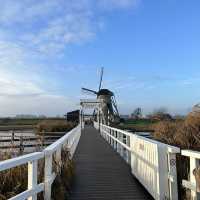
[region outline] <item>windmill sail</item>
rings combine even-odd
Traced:
[[[81,89],[84,94],[91,95],[97,95],[97,92],[93,90],[85,88],[83,88]]]
[[[100,91],[102,84],[103,76],[104,70],[103,66],[101,69],[101,73],[99,87],[99,91]]]

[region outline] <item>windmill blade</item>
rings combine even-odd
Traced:
[[[112,102],[115,112],[116,115],[119,116],[119,113],[116,100],[115,96],[112,97]]]
[[[83,88],[81,89],[84,94],[93,95],[97,95],[97,92],[96,91],[85,88]]]
[[[101,69],[100,82],[99,87],[99,91],[100,91],[102,84],[103,76],[104,70],[103,66]]]

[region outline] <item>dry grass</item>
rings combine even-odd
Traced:
[[[55,155],[54,157],[53,155],[53,171],[57,173],[57,176],[53,184],[52,191],[52,198],[55,200],[67,199],[70,188],[70,184],[74,174],[74,165],[71,159],[70,158],[70,154],[68,150],[64,149],[62,152],[62,162],[57,163]],[[0,200],[4,200],[12,197],[26,190],[27,188],[27,179],[28,181],[27,172],[27,165],[23,165],[18,167],[0,172]],[[43,182],[44,180],[44,160],[40,160],[38,164],[38,182]],[[2,154],[0,159],[2,160],[9,159],[11,156],[8,154]],[[38,195],[38,199],[41,200],[43,199],[43,195],[42,193]]]
[[[188,116],[184,121],[166,122],[161,122],[155,125],[154,129],[155,131],[153,134],[154,138],[168,144],[179,146],[181,148],[187,149],[200,150],[200,114],[196,115],[188,115]]]
[[[74,128],[77,124],[75,123],[64,121],[58,120],[54,120],[50,121],[48,120],[44,120],[40,122],[39,122],[36,127],[37,133],[44,132],[67,132]]]
[[[0,172],[0,199],[5,200],[3,199],[7,199],[23,191],[27,186],[27,166],[25,165],[21,165],[23,166],[12,168],[14,169],[7,170]],[[7,153],[3,154],[2,152],[0,159],[2,160],[6,160],[11,158],[12,157],[11,154]]]

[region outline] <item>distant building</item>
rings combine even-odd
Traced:
[[[65,116],[67,119],[67,121],[74,122],[79,122],[79,120],[80,110],[76,110],[74,111],[68,112]]]

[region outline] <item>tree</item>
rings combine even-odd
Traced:
[[[153,114],[167,114],[168,113],[167,108],[163,107],[159,107],[161,108],[154,109]]]
[[[166,108],[165,107],[161,107],[159,108],[154,110],[153,113],[148,116],[150,118],[148,119],[159,121],[169,121],[173,120],[172,116],[168,113]]]
[[[138,119],[142,118],[142,109],[139,107],[135,109],[131,115],[131,118]]]

